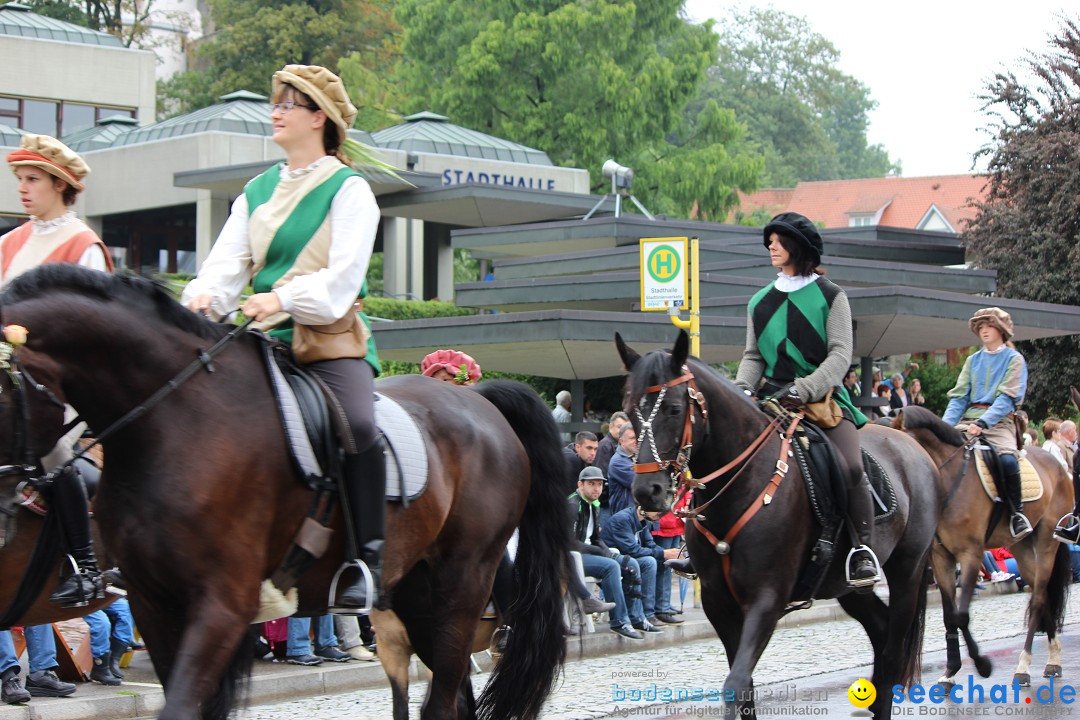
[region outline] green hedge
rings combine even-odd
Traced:
[[[364,300],[364,311],[370,317],[388,320],[405,320],[438,317],[446,317],[472,315],[477,313],[473,309],[459,307],[451,303],[436,301],[425,301],[403,300],[370,296]]]

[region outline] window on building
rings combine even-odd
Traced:
[[[64,102],[62,109],[61,137],[87,128],[93,127],[96,121],[96,108],[91,105],[85,105],[69,103]]]
[[[849,227],[862,227],[874,225],[874,219],[875,217],[872,213],[867,215],[855,215],[849,216]]]
[[[23,105],[23,114],[21,127],[28,132],[56,136],[58,128],[58,103],[48,101],[27,99],[22,101]]]
[[[113,115],[136,118],[135,109],[111,106],[102,106],[6,96],[0,96],[0,125],[20,128],[28,132],[44,134],[58,137],[94,126],[101,119]]]

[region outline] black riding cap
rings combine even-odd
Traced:
[[[799,213],[791,212],[777,214],[765,227],[763,231],[765,248],[770,244],[770,236],[774,232],[802,243],[814,256],[814,263],[815,267],[820,262],[823,251],[823,241],[817,228],[812,221]]]

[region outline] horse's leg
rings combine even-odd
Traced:
[[[724,685],[725,698],[734,697],[734,702],[725,702],[725,719],[744,718],[755,718],[754,688],[752,676],[754,668],[772,635],[782,614],[783,602],[778,600],[768,591],[762,591],[756,602],[745,614],[741,632],[730,671]]]
[[[886,654],[889,636],[889,609],[876,594],[849,593],[838,598],[838,602],[845,611],[862,625],[871,643],[874,656],[872,682],[875,687],[891,688],[900,673],[893,669],[897,659]],[[880,692],[871,708],[875,718],[888,717],[880,712],[880,706],[888,701],[891,703],[891,694]],[[890,602],[894,601],[890,593]],[[890,581],[890,588],[894,586]]]
[[[379,659],[391,685],[393,704],[393,720],[409,720],[409,666],[412,649],[406,628],[398,616],[391,610],[374,610],[370,617],[376,633]]]
[[[257,589],[243,602],[237,602],[221,585],[216,592],[209,592],[189,607],[175,661],[167,681],[166,704],[158,720],[227,720],[231,707],[223,707],[218,698],[231,692],[229,682],[242,679],[233,676],[231,664],[250,666],[252,657],[240,658],[237,654],[248,635],[248,624],[258,605]]]
[[[498,557],[486,563],[467,547],[461,547],[462,554],[441,557],[439,566],[433,569],[432,600],[434,606],[431,627],[431,665],[432,679],[421,713],[422,720],[457,720],[462,682],[472,682],[469,676],[471,647],[483,609],[489,597]],[[462,578],[468,571],[472,581],[463,584]]]
[[[946,667],[938,683],[949,689],[957,683],[955,677],[962,665],[959,643],[959,623],[956,593],[957,586],[955,569],[957,564],[956,557],[935,539],[931,554],[931,564],[941,597],[943,618],[946,632],[946,648],[947,652]]]
[[[1027,613],[1028,626],[1023,649],[1020,654],[1014,677],[1023,687],[1030,686],[1030,674],[1034,637],[1040,626],[1043,615],[1047,585],[1052,571],[1054,556],[1053,550],[1048,548],[1044,554],[1036,556],[1035,547],[1037,533],[1033,533],[1023,540],[1011,546],[1010,550],[1016,559],[1020,575],[1030,584],[1031,592]],[[1048,633],[1048,641],[1053,636]]]
[[[970,630],[970,605],[981,566],[983,549],[980,542],[967,548],[957,555],[961,569],[959,585],[960,590],[956,616],[959,629],[963,636],[967,647],[969,656],[973,661],[979,675],[984,678],[989,677],[992,671],[992,662],[987,656],[980,654],[978,644]]]

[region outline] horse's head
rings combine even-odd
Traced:
[[[8,356],[0,361],[0,480],[0,548],[13,540],[15,527],[14,521],[17,498],[16,486],[36,476],[38,459],[50,452],[64,432],[64,404],[55,394],[59,391],[58,368],[45,356],[22,347],[9,355],[10,346],[4,343],[3,354]]]
[[[625,368],[629,372],[624,399],[624,407],[637,434],[638,452],[634,459],[635,479],[632,488],[633,497],[647,511],[663,511],[670,508],[679,483],[687,471],[695,434],[700,432],[707,414],[704,400],[687,365],[689,353],[689,337],[681,330],[672,351],[655,351],[643,357],[625,344],[619,334],[615,335],[616,344]]]

